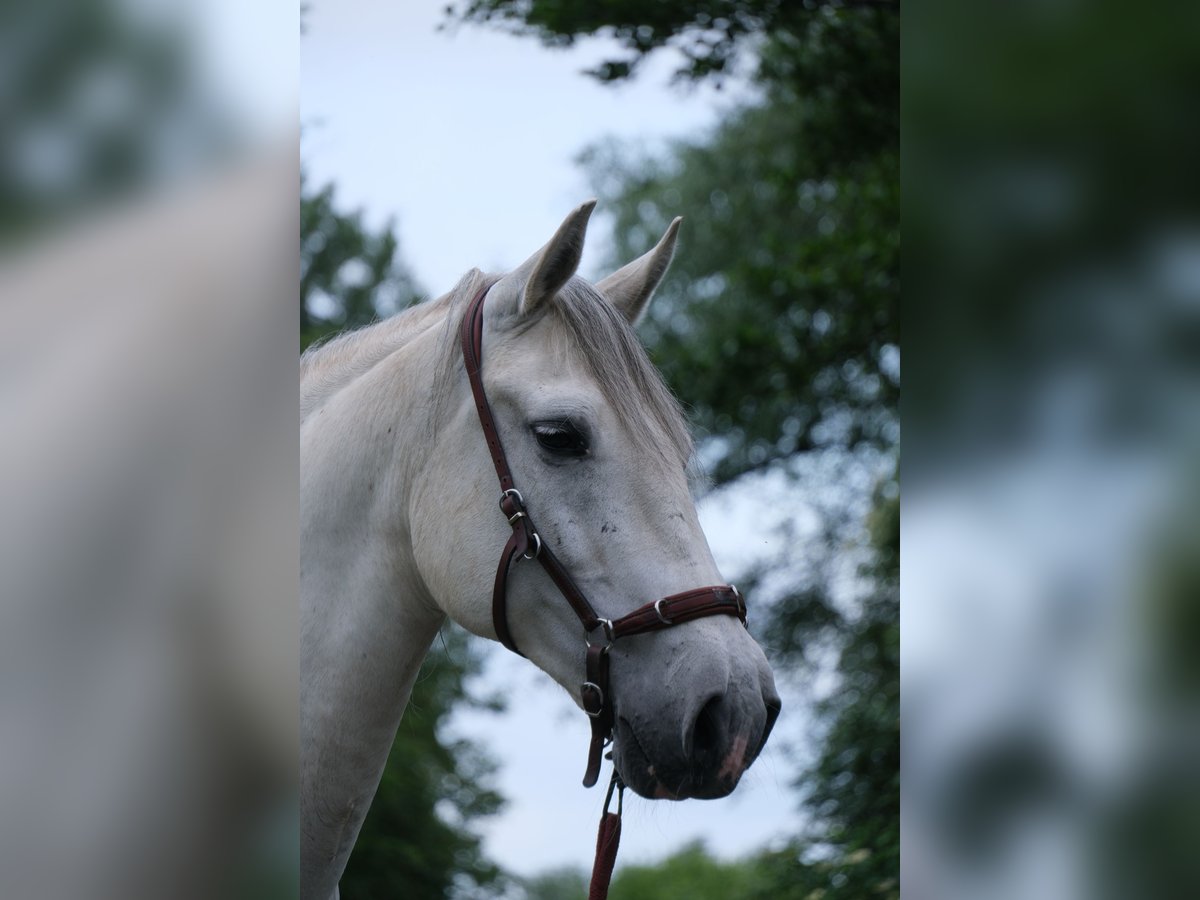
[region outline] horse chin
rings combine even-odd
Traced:
[[[615,736],[613,756],[616,769],[624,783],[638,795],[648,799],[685,799],[676,792],[672,792],[659,780],[656,768],[638,741],[632,729],[622,720],[618,719],[615,729]]]
[[[614,762],[623,782],[638,795],[653,800],[719,799],[731,793],[737,785],[743,772],[748,765],[736,767],[736,771],[723,771],[712,777],[675,765],[655,765],[629,724],[619,718],[615,729]]]

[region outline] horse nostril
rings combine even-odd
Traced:
[[[716,755],[720,748],[719,706],[722,700],[722,696],[714,696],[705,703],[698,713],[694,721],[691,736],[691,742],[688,755],[694,760]]]

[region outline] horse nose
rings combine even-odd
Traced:
[[[749,659],[716,652],[688,652],[694,648],[667,646],[672,652],[659,654],[670,662],[665,671],[655,668],[640,674],[632,664],[613,668],[617,679],[633,673],[641,677],[615,683],[616,708],[614,761],[625,783],[642,797],[677,799],[691,798],[712,799],[728,795],[760,754],[778,716],[781,703],[765,659],[755,645]],[[660,691],[664,683],[670,690]]]
[[[780,705],[777,696],[761,697],[761,712],[752,711],[755,704],[732,692],[712,693],[704,698],[685,726],[683,740],[684,757],[692,796],[714,798],[724,796],[733,790],[744,772],[756,758],[762,749],[778,715]]]

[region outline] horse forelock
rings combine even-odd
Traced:
[[[641,450],[658,453],[685,466],[692,457],[692,441],[680,404],[650,359],[628,320],[588,282],[578,277],[570,279],[550,305],[548,313],[563,326],[573,347],[580,353],[597,387]]]

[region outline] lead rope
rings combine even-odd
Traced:
[[[604,806],[604,810],[598,830],[596,854],[589,889],[588,900],[607,900],[609,887],[615,864],[620,839],[624,784],[614,767]],[[617,808],[615,813],[609,810],[615,789],[617,793]]]

